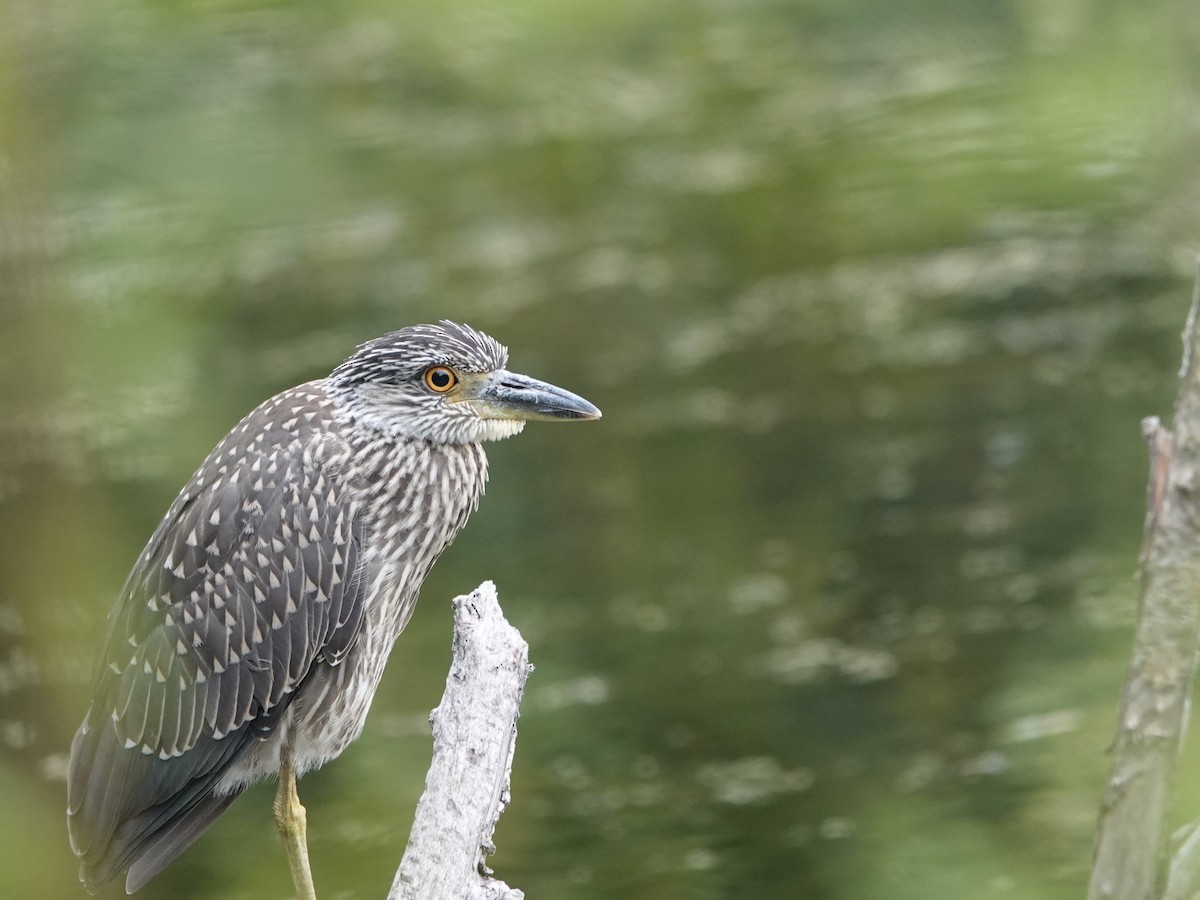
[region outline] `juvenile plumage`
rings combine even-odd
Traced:
[[[72,743],[68,777],[68,826],[72,848],[81,862],[81,879],[91,889],[127,871],[126,890],[135,892],[199,837],[249,784],[278,772],[287,781],[336,757],[359,735],[393,643],[408,622],[425,576],[480,502],[488,472],[482,442],[517,434],[528,419],[598,419],[600,410],[568,391],[506,371],[507,350],[492,338],[464,325],[444,322],[407,328],[369,342],[325,378],[282,392],[252,411],[216,446],[173,502],[134,566],[112,612],[95,673],[91,706]]]

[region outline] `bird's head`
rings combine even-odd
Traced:
[[[506,370],[507,349],[491,337],[465,325],[444,321],[436,325],[414,325],[365,343],[329,376],[329,385],[343,398],[350,413],[373,427],[399,435],[445,443],[465,443],[500,439],[518,433],[529,420],[565,421],[600,418],[600,410],[581,397],[550,384]]]

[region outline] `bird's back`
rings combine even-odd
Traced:
[[[127,889],[139,888],[199,836],[247,784],[276,771],[285,739],[294,749],[297,772],[316,767],[336,755],[358,734],[393,641],[408,619],[422,579],[479,502],[487,464],[479,444],[442,445],[388,435],[346,419],[323,381],[280,393],[247,416],[212,452],[176,499],[135,565],[113,612],[95,678],[92,705],[72,744],[68,778],[69,833],[86,883],[93,888],[128,868]]]

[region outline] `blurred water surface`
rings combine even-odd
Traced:
[[[399,859],[430,751],[426,715],[439,697],[449,657],[449,599],[491,577],[537,663],[523,711],[511,806],[500,822],[494,868],[531,898],[1068,898],[1082,894],[1134,606],[1144,466],[1138,418],[1169,409],[1197,227],[1194,96],[1182,4],[911,2],[544,2],[156,3],[143,0],[8,0],[0,10],[0,798],[0,895],[81,898],[65,836],[63,772],[104,616],[137,552],[177,489],[227,427],[272,392],[326,373],[360,341],[408,323],[447,317],[472,322],[511,346],[513,367],[579,391],[606,411],[595,426],[535,428],[492,449],[493,481],[482,509],[436,569],[395,653],[363,738],[335,764],[303,781],[316,881],[324,898],[383,897]],[[247,793],[203,840],[143,892],[146,898],[286,898],[290,890],[264,787]],[[1184,761],[1181,814],[1200,802],[1200,766]]]

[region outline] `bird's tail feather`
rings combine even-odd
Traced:
[[[139,848],[136,858],[129,867],[126,880],[126,891],[131,894],[142,887],[201,836],[239,794],[240,790],[233,793],[222,795],[207,793],[184,815],[175,817],[166,827],[154,833],[150,839]]]
[[[72,848],[81,861],[80,878],[91,891],[128,869],[127,888],[130,892],[143,885],[199,837],[241,792],[216,795],[216,785],[231,763],[240,756],[251,737],[248,727],[217,740],[209,738],[193,748],[185,758],[164,760],[124,746],[108,722],[89,716],[74,739],[68,776],[68,823]]]

